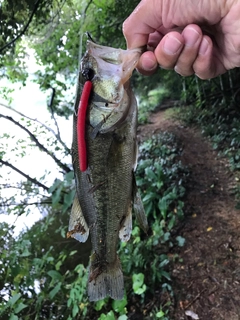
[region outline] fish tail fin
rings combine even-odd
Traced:
[[[124,295],[124,284],[123,275],[121,267],[120,261],[117,256],[116,262],[112,264],[103,266],[100,265],[96,266],[91,265],[90,270],[88,282],[88,293],[90,301],[96,301],[106,298],[104,297],[110,296],[112,299],[119,300],[123,299]]]

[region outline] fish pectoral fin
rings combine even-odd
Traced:
[[[94,264],[90,264],[90,271],[88,281],[88,295],[90,301],[97,301],[103,299],[109,295],[112,299],[119,300],[123,299],[124,295],[124,284],[123,275],[120,262],[118,256],[114,264],[107,264],[101,265],[100,260],[98,265]]]
[[[76,193],[72,207],[69,224],[69,230],[67,234],[68,239],[70,237],[74,238],[80,242],[86,242],[87,239],[89,235],[89,229],[84,217],[82,211],[78,198]]]
[[[128,209],[127,215],[124,217],[120,223],[119,237],[121,241],[126,242],[130,239],[132,230],[132,205],[130,205]]]
[[[146,233],[148,232],[148,228],[149,228],[148,224],[147,219],[143,205],[139,191],[138,191],[134,175],[133,178],[133,210],[139,225],[142,230]]]

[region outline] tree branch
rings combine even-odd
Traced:
[[[49,187],[46,186],[34,178],[31,177],[20,170],[8,162],[1,159],[0,158],[0,163],[2,163],[2,164],[7,166],[14,170],[23,176],[29,181],[36,185],[37,185],[47,191],[48,191]]]
[[[4,207],[19,206],[32,206],[30,205],[41,206],[46,204],[48,205],[52,205],[52,201],[44,201],[40,202],[35,202],[29,203],[25,202],[27,203],[20,202],[22,203],[18,203],[2,204],[0,202],[0,207]]]
[[[6,183],[0,184],[0,189],[17,189],[19,191],[25,191],[27,195],[32,194],[34,193],[35,195],[33,188],[32,190],[32,186],[30,186],[23,183],[25,182],[18,183],[20,182],[16,183],[16,185],[11,185]],[[42,193],[39,192],[39,189],[37,195],[42,197],[46,197],[46,195]],[[29,190],[26,188],[27,186],[29,189]]]
[[[57,165],[67,173],[71,171],[71,170],[67,165],[63,163],[51,152],[43,145],[41,144],[35,136],[35,135],[31,133],[28,129],[18,122],[11,117],[0,114],[0,117],[2,117],[12,122],[16,125],[22,129],[26,132],[27,132],[31,139],[34,141],[38,148],[48,154],[57,164]]]
[[[57,132],[56,137],[61,141],[62,141],[61,139],[60,132],[56,118],[55,118],[53,106],[55,96],[55,92],[56,92],[54,88],[52,87],[51,86],[52,92],[52,94],[51,99],[49,103],[49,107],[51,111],[51,115],[57,129]]]
[[[33,10],[30,16],[28,21],[22,31],[12,40],[6,44],[1,48],[0,49],[0,53],[5,49],[18,40],[26,31],[32,21],[33,17],[36,12],[41,1],[42,0],[37,0],[35,3]]]
[[[10,106],[6,105],[7,104],[0,103],[0,106],[2,106],[20,115],[21,116],[38,123],[54,135],[60,143],[63,146],[66,153],[67,154],[71,153],[70,152],[70,150],[64,142],[63,142],[59,133],[59,130],[57,124],[57,129],[58,133],[57,133],[51,128],[46,125],[35,118],[36,119],[27,116],[24,114],[16,110]],[[55,122],[56,125],[56,121],[54,118]]]
[[[90,0],[86,6],[84,10],[83,15],[85,17],[88,9],[89,7],[92,2],[92,0]]]

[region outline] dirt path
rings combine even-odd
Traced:
[[[160,131],[166,131],[174,133],[183,145],[182,163],[189,167],[191,171],[185,205],[186,218],[178,233],[186,239],[186,244],[183,248],[175,250],[183,261],[174,264],[173,271],[173,288],[175,295],[175,307],[170,316],[170,320],[189,320],[193,319],[210,320],[235,320],[240,319],[240,211],[235,209],[235,202],[231,191],[235,183],[233,174],[229,170],[226,160],[217,158],[217,153],[213,151],[206,138],[202,137],[198,130],[181,126],[178,122],[165,119],[165,111],[152,114],[149,124],[139,128],[141,136],[149,136]],[[187,310],[189,316],[185,315]]]

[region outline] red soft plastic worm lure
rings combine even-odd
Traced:
[[[90,81],[86,81],[84,85],[80,99],[78,111],[77,124],[77,131],[78,151],[79,161],[80,171],[84,172],[85,171],[86,171],[88,166],[87,161],[87,152],[85,136],[85,135],[86,113],[89,102],[89,98],[91,93],[92,87],[92,82]]]

